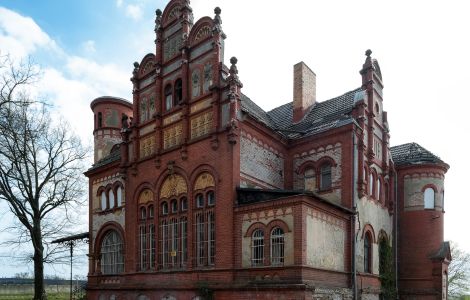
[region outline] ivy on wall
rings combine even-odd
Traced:
[[[393,265],[393,255],[392,248],[389,244],[387,240],[384,238],[379,241],[379,270],[381,285],[381,299],[395,299],[396,295],[395,284],[395,275]]]

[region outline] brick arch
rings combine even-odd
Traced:
[[[291,231],[288,226],[285,222],[279,219],[275,219],[275,220],[270,221],[266,227],[267,227],[267,231],[268,231],[270,235],[272,231],[275,227],[279,227],[280,228],[286,233]]]
[[[266,225],[264,223],[260,222],[256,222],[251,225],[250,226],[247,230],[244,236],[245,237],[251,237],[254,231],[258,229],[262,229],[265,234],[266,232]],[[266,236],[266,234],[263,235]]]
[[[199,19],[192,28],[190,33],[189,36],[190,45],[193,46],[198,44],[212,36],[212,33],[213,21],[210,17],[206,16]],[[202,30],[206,31],[206,27],[209,27],[210,33],[209,31],[209,36],[202,36],[200,35],[204,33],[200,31]],[[196,40],[199,36],[200,39]]]
[[[124,189],[124,185],[123,184],[120,180],[116,180],[113,184],[112,182],[112,189],[116,191],[118,187],[122,187],[120,188]]]
[[[377,241],[378,241],[379,244],[382,239],[384,239],[387,243],[388,245],[390,241],[388,236],[386,232],[384,231],[386,230],[381,229],[379,232]]]
[[[331,167],[336,167],[337,165],[337,164],[334,159],[329,156],[324,156],[322,157],[316,161],[316,167],[318,170],[322,167],[321,166],[327,163],[330,164]]]
[[[103,192],[106,192],[106,187],[104,186],[100,186],[97,191],[96,196],[101,196],[102,191]]]
[[[139,202],[139,198],[142,192],[147,189],[151,191],[153,194],[154,195],[153,200],[155,200],[155,196],[156,194],[151,184],[147,182],[142,182],[134,191],[134,193],[133,198],[135,203],[137,203]]]
[[[427,188],[432,188],[434,190],[435,194],[439,193],[439,190],[436,185],[432,184],[427,184],[423,186],[421,190],[421,192],[423,192],[424,193]]]
[[[214,167],[208,164],[202,164],[193,169],[190,175],[189,181],[190,185],[190,190],[193,190],[195,182],[199,175],[200,175],[205,172],[207,172],[213,176],[216,187],[220,179],[218,173]]]
[[[299,174],[304,174],[306,169],[309,168],[311,168],[315,170],[316,172],[316,165],[315,161],[311,160],[309,160],[302,163],[298,168],[297,166],[296,173]]]
[[[375,232],[371,224],[369,223],[364,226],[361,237],[363,239],[365,238],[365,234],[368,232],[369,232],[372,238],[372,242],[375,243],[377,243]]]
[[[94,247],[93,252],[98,258],[101,250],[101,246],[103,239],[109,231],[113,230],[117,232],[120,236],[123,244],[123,255],[125,258],[125,254],[126,244],[124,231],[122,227],[119,223],[112,221],[111,221],[104,224],[103,225],[99,230],[95,238],[94,243]]]
[[[169,23],[170,22],[178,19],[180,15],[179,15],[175,18],[170,18],[170,14],[172,14],[174,13],[174,9],[178,9],[176,8],[179,7],[180,11],[183,5],[181,0],[172,0],[167,5],[163,12],[162,17],[162,22],[164,25],[168,25]]]
[[[142,77],[155,69],[155,60],[156,58],[154,54],[152,53],[147,53],[141,61],[140,65],[139,66],[139,76]]]

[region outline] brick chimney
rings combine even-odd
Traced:
[[[300,62],[295,64],[293,74],[294,74],[293,85],[293,122],[296,123],[302,120],[305,115],[316,102],[316,75],[304,62]]]

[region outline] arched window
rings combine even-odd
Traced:
[[[166,215],[168,214],[168,204],[167,202],[163,202],[161,205],[161,214]]]
[[[304,172],[304,190],[311,191],[315,191],[315,170],[312,168],[306,168]]]
[[[151,204],[148,208],[148,214],[149,218],[153,218],[154,216],[154,206],[152,205]]]
[[[173,106],[172,88],[171,84],[167,84],[164,90],[165,100],[165,110],[170,110]]]
[[[371,171],[370,173],[369,178],[369,194],[370,196],[374,196],[375,184],[374,175]]]
[[[381,193],[381,182],[379,178],[377,178],[376,183],[376,199],[378,200],[382,200]]]
[[[139,226],[139,259],[140,257],[139,265],[140,265],[139,269],[141,270],[145,270],[149,267],[147,265],[148,255],[147,232],[145,223],[143,223],[143,224]]]
[[[107,199],[105,191],[104,190],[101,194],[101,210],[103,211],[107,209]]]
[[[277,227],[272,230],[271,235],[271,265],[276,266],[283,265],[284,261],[284,232],[281,228]]]
[[[105,235],[101,244],[101,272],[104,274],[117,274],[123,272],[124,267],[124,263],[122,249],[123,251],[123,245],[122,240],[119,234],[116,231],[112,230]]]
[[[102,112],[98,112],[98,128],[101,128],[102,126]]]
[[[180,103],[183,99],[182,82],[182,80],[181,79],[177,79],[175,83],[175,97],[174,106],[175,106]]]
[[[172,213],[176,213],[178,210],[178,203],[176,199],[175,199],[171,201],[171,211]]]
[[[210,207],[211,206],[215,205],[215,196],[213,191],[209,191],[207,194],[207,203]]]
[[[122,189],[120,185],[117,189],[117,206],[120,207],[122,206]]]
[[[146,208],[145,207],[141,207],[140,210],[140,218],[141,220],[145,220],[147,216],[146,212]]]
[[[195,210],[193,220],[193,229],[194,245],[196,265],[198,267],[210,266],[215,265],[215,254],[216,250],[215,243],[216,234],[215,225],[215,214],[214,207],[216,199],[214,190],[215,184],[214,176],[207,172],[202,172],[196,179],[194,183],[194,192],[195,196],[194,201]]]
[[[201,208],[204,207],[204,198],[202,194],[198,194],[196,197],[196,206],[197,208]]]
[[[433,188],[429,187],[425,189],[424,194],[424,208],[427,209],[434,209],[435,205],[435,192]]]
[[[180,203],[181,201],[181,211],[186,211],[188,208],[188,202],[186,197],[182,197]]]
[[[331,188],[331,166],[329,163],[325,163],[321,166],[320,171],[320,188],[321,190],[325,190]]]
[[[111,188],[108,192],[109,194],[109,207],[110,209],[114,208],[115,205],[115,201],[114,192]]]
[[[372,273],[372,241],[371,236],[369,232],[367,232],[364,237],[364,272],[367,273]]]
[[[253,232],[252,237],[252,266],[263,266],[264,264],[264,232],[260,229],[258,229]]]

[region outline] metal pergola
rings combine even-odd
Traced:
[[[73,274],[72,270],[73,270],[72,264],[73,258],[73,249],[77,243],[83,240],[85,240],[85,242],[88,242],[89,238],[89,232],[86,232],[82,233],[66,237],[54,240],[52,243],[63,244],[69,247],[70,249],[70,300],[72,300],[72,293],[73,279],[72,274]]]

